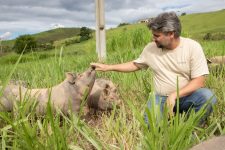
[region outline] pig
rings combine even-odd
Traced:
[[[106,111],[107,110],[112,110],[113,108],[113,104],[114,104],[118,107],[120,103],[120,101],[119,97],[117,93],[117,89],[115,85],[114,85],[112,81],[106,79],[100,78],[98,79],[96,79],[94,85],[88,98],[87,103],[89,108],[92,108],[96,110]]]
[[[11,111],[13,110],[13,106],[15,101],[20,101],[29,98],[29,100],[33,100],[37,102],[36,113],[42,115],[46,113],[45,110],[49,99],[54,109],[60,109],[64,114],[68,114],[68,110],[72,110],[73,114],[79,112],[81,103],[84,98],[85,94],[90,94],[90,92],[94,84],[96,73],[94,69],[90,68],[88,70],[76,76],[72,73],[66,73],[66,78],[64,81],[57,85],[50,88],[34,89],[29,89],[22,86],[11,84],[7,85],[3,92],[3,96],[0,99],[0,111]]]
[[[218,137],[213,137],[213,138],[203,142],[191,148],[190,150],[225,150],[225,136],[222,136]]]
[[[208,58],[207,61],[209,69],[212,74],[213,75],[217,77],[224,77],[224,73],[223,73],[225,68],[224,63],[225,65],[225,56],[213,56],[215,57]]]
[[[208,58],[207,61],[208,64],[213,64],[211,63],[216,64],[225,64],[225,56],[213,56],[215,57]]]

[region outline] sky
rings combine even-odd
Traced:
[[[95,0],[0,0],[0,40],[14,39],[20,35],[27,34],[32,34],[60,27],[89,27],[94,29],[96,24],[95,21]],[[225,8],[225,0],[105,0],[105,17],[106,29],[110,28],[115,27],[119,24],[125,22],[132,23],[136,22],[141,19],[154,17],[160,13],[164,12],[173,11],[177,12],[178,15],[184,12],[188,14],[193,13],[207,12],[220,10]]]

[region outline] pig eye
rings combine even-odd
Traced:
[[[71,85],[75,84],[75,80],[73,81],[68,81]]]
[[[107,95],[109,95],[109,93],[110,93],[108,89],[104,89],[104,93]]]

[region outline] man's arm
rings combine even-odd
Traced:
[[[95,68],[98,71],[111,71],[126,72],[131,72],[136,71],[140,69],[139,67],[135,65],[133,61],[129,62],[120,64],[111,65],[105,64],[95,63],[91,63],[91,66]]]
[[[197,77],[191,80],[186,86],[181,89],[179,89],[179,97],[183,97],[188,95],[192,93],[198,89],[204,87],[205,85],[205,76],[201,76]],[[175,91],[169,95],[167,99],[167,105],[170,109],[170,110],[172,114],[173,108],[175,105],[176,100],[177,96],[177,91]]]
[[[205,76],[199,76],[199,77],[192,79],[186,86],[179,90],[179,97],[183,97],[188,95],[192,93],[198,89],[204,87],[205,87]],[[173,92],[177,95],[177,91]]]

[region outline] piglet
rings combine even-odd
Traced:
[[[96,110],[101,110],[103,111],[108,110],[112,110],[113,108],[113,104],[115,104],[118,108],[121,101],[117,92],[117,88],[116,87],[113,83],[112,81],[106,79],[100,78],[98,79],[96,79],[93,87],[87,101],[89,109],[90,108],[92,108]]]
[[[1,98],[0,99],[0,111],[12,111],[14,105],[16,101],[22,101],[25,99],[31,100],[37,102],[36,113],[42,115],[46,113],[46,107],[49,99],[55,111],[55,109],[60,109],[64,114],[68,114],[69,109],[73,111],[71,112],[77,113],[80,109],[80,107],[81,103],[90,92],[94,84],[95,80],[96,73],[94,69],[90,68],[88,70],[76,76],[72,73],[66,73],[66,79],[62,82],[57,85],[50,88],[30,89],[26,88],[22,86],[11,84],[7,85],[3,92],[3,94]]]

